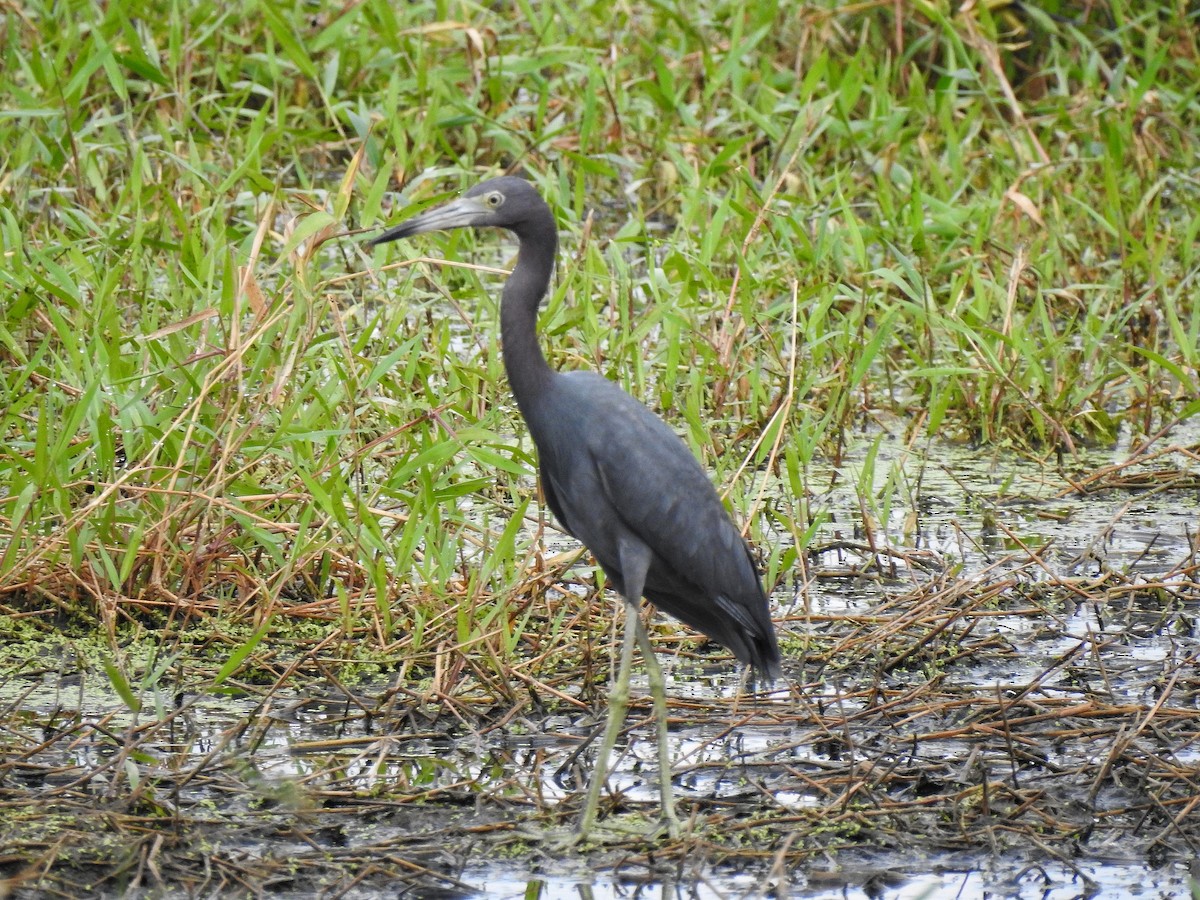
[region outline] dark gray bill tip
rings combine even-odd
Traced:
[[[410,222],[404,222],[385,231],[367,240],[366,243],[368,247],[373,247],[409,236],[415,232],[410,226]]]

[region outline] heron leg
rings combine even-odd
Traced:
[[[662,814],[667,826],[669,836],[673,839],[679,836],[681,827],[675,811],[672,786],[672,768],[669,752],[665,679],[648,635],[635,607],[632,611],[637,638],[645,664],[654,707],[654,716],[656,723],[660,794]]]
[[[608,764],[628,708],[633,650],[637,630],[640,626],[636,605],[626,601],[626,617],[620,662],[616,679],[609,698],[609,712],[579,825],[579,836],[584,839],[595,823],[600,793],[606,781]]]

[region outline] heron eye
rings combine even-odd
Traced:
[[[487,205],[494,208],[499,207],[503,201],[503,195],[498,192],[493,192],[487,196],[486,201]]]

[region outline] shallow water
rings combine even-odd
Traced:
[[[573,758],[600,724],[585,709],[568,706],[471,723],[439,706],[389,698],[390,683],[359,686],[351,693],[319,680],[290,688],[234,687],[226,694],[175,692],[175,682],[147,685],[137,715],[118,697],[106,673],[64,644],[7,658],[0,676],[0,802],[47,795],[76,805],[82,820],[135,794],[157,828],[176,820],[188,836],[176,850],[186,870],[201,838],[209,861],[249,860],[273,870],[292,858],[317,867],[296,896],[320,887],[375,897],[376,881],[356,882],[366,858],[402,856],[420,897],[890,897],[1185,897],[1200,817],[1200,678],[1198,671],[1200,489],[1120,486],[1080,495],[1064,489],[1115,460],[1105,453],[1071,461],[1071,473],[1012,456],[944,446],[922,456],[880,437],[871,490],[859,497],[861,453],[834,472],[809,474],[826,516],[803,576],[786,579],[773,599],[787,647],[809,641],[807,658],[788,662],[796,688],[747,699],[735,671],[701,656],[662,651],[672,705],[671,748],[677,799],[718,829],[702,850],[657,862],[634,841],[587,854],[548,852],[522,819],[576,800],[595,749]],[[608,789],[625,813],[653,817],[658,802],[657,765],[643,678],[635,681],[633,727],[614,755]],[[833,838],[780,869],[769,853],[826,829]],[[32,818],[7,836],[33,848],[54,845]],[[1146,467],[1199,474],[1195,452],[1178,452]],[[721,844],[742,820],[762,822],[748,844]],[[864,508],[875,520],[869,536],[858,525]]]
[[[1020,867],[993,862],[979,868],[922,873],[886,871],[848,876],[833,874],[779,881],[751,875],[733,876],[708,875],[683,884],[659,881],[648,883],[628,879],[547,877],[513,872],[497,874],[496,867],[482,867],[465,871],[463,878],[479,888],[477,896],[503,900],[580,900],[724,900],[784,897],[806,900],[962,900],[969,898],[1010,898],[1014,900],[1125,900],[1130,897],[1163,900],[1189,897],[1192,874],[1182,862],[1156,870],[1137,864],[1084,862],[1071,869],[1059,863],[1033,863]]]

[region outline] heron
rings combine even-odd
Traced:
[[[671,789],[665,687],[662,672],[638,612],[642,598],[731,651],[757,678],[770,682],[781,676],[781,656],[764,588],[749,547],[694,454],[664,421],[610,380],[590,371],[555,371],[541,351],[536,328],[539,308],[549,289],[559,244],[556,223],[550,207],[527,179],[505,175],[475,184],[457,199],[422,212],[369,240],[370,247],[423,233],[463,228],[500,228],[513,233],[520,243],[516,262],[502,289],[500,312],[502,355],[510,387],[537,451],[542,493],[557,522],[590,551],[624,602],[626,620],[619,663],[602,740],[577,832],[583,838],[593,829],[608,764],[628,708],[634,642],[640,647],[653,699],[656,724],[662,816],[672,837],[680,832]]]

